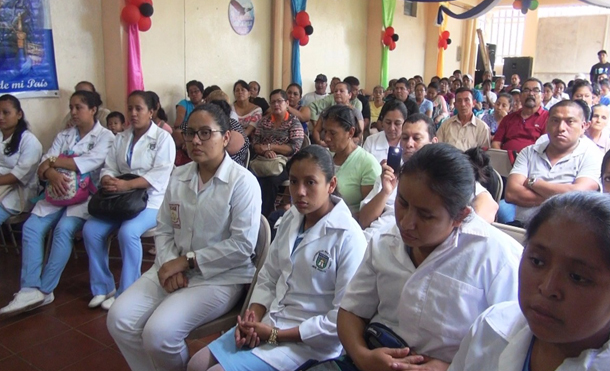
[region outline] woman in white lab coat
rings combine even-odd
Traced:
[[[357,367],[362,371],[387,370],[398,367],[409,368],[410,363],[431,368],[446,369],[471,324],[490,305],[517,298],[517,269],[522,247],[513,239],[493,227],[474,213],[469,206],[475,187],[474,175],[468,157],[451,145],[439,143],[424,146],[405,163],[401,171],[395,205],[396,224],[372,239],[362,264],[348,287],[338,315],[338,334],[345,349]],[[386,348],[368,349],[363,336],[367,322],[379,322],[393,330],[411,347],[398,350]],[[419,355],[410,354],[410,349]]]
[[[243,295],[244,287],[252,281],[255,270],[252,260],[260,224],[261,202],[260,188],[253,174],[230,158],[226,150],[231,136],[229,118],[216,104],[204,104],[196,107],[189,116],[183,136],[192,162],[176,168],[170,179],[158,217],[155,241],[157,252],[155,264],[121,295],[116,300],[108,312],[107,323],[109,331],[132,370],[184,370],[190,357],[185,339],[192,330],[218,317],[232,309]]]
[[[610,368],[610,275],[610,197],[594,192],[572,192],[553,197],[545,202],[527,227],[526,245],[519,271],[519,300],[496,305],[489,309],[478,318],[463,341],[450,367],[451,371],[478,370],[493,371],[550,370],[565,371],[606,370]]]
[[[0,187],[12,188],[0,196],[0,224],[4,223],[9,217],[26,211],[30,211],[33,206],[29,199],[37,196],[38,186],[38,179],[36,172],[42,153],[42,146],[36,137],[29,131],[25,116],[18,99],[10,94],[0,95],[0,131],[2,135],[2,142],[0,142]]]
[[[31,215],[23,226],[21,288],[9,305],[0,310],[0,314],[14,314],[51,303],[54,299],[53,291],[58,283],[62,272],[69,258],[72,247],[74,234],[81,229],[89,215],[87,211],[88,201],[64,207],[55,206],[43,199],[36,203]],[[56,137],[51,147],[43,157],[37,173],[39,178],[48,182],[47,186],[52,186],[56,193],[65,193],[69,185],[64,174],[56,170],[60,168],[78,172],[83,175],[88,173],[94,185],[99,183],[99,174],[107,154],[114,141],[113,133],[102,126],[97,119],[97,112],[101,101],[98,93],[86,91],[77,91],[70,97],[70,110],[75,126],[61,131]],[[43,269],[44,247],[44,238],[51,228],[54,228],[52,245],[48,260]]]
[[[152,119],[156,106],[151,96],[143,91],[135,90],[128,96],[128,115],[130,124],[127,130],[117,134],[114,144],[109,152],[101,173],[101,185],[104,190],[110,192],[122,192],[134,189],[147,189],[148,201],[145,209],[132,219],[124,221],[116,220],[104,220],[93,217],[86,222],[83,228],[83,239],[89,258],[90,285],[93,297],[87,306],[94,308],[100,305],[107,311],[118,296],[140,277],[142,254],[141,234],[156,226],[156,220],[174,164],[176,149],[171,135],[154,123]],[[116,229],[123,263],[118,292],[115,287],[114,276],[110,271],[108,263],[107,238]],[[121,180],[116,177],[125,174],[131,174],[139,176],[131,180]]]
[[[339,303],[348,284],[362,259],[366,246],[364,235],[344,201],[334,195],[337,185],[332,158],[329,152],[321,146],[314,145],[303,149],[295,154],[287,165],[293,206],[284,216],[265,263],[258,276],[258,280],[250,302],[250,306],[235,328],[228,332],[195,355],[188,365],[188,371],[203,370],[293,370],[310,359],[320,360],[340,355],[342,348],[336,334],[336,316]]]

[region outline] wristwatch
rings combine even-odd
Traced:
[[[52,156],[50,157],[49,158],[49,165],[50,167],[54,167],[55,162],[57,161],[57,157],[56,156]]]
[[[195,256],[194,252],[187,252],[186,255],[187,260],[189,268],[191,270],[195,268]]]
[[[532,189],[530,188],[532,188],[534,183],[536,182],[537,178],[533,177],[531,177],[527,179],[527,182],[528,188]]]
[[[267,343],[272,345],[276,345],[278,344],[277,337],[279,329],[279,328],[276,327],[272,329],[271,332],[270,336],[267,342]]]

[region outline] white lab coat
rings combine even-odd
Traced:
[[[417,352],[447,362],[451,362],[469,328],[479,315],[492,305],[506,301],[516,300],[518,291],[518,268],[523,248],[517,241],[493,227],[473,212],[470,216],[415,269],[411,264],[411,273],[402,290],[398,312],[399,325],[397,333]],[[393,243],[402,245],[400,235],[396,234]]]
[[[9,156],[4,154],[4,150],[6,146],[10,141],[12,136],[8,138],[0,143],[0,175],[13,174],[19,181],[16,186],[21,188],[24,200],[24,210],[21,209],[21,202],[19,194],[19,190],[15,188],[6,195],[2,200],[2,205],[4,208],[21,212],[31,210],[32,204],[28,200],[38,195],[38,181],[37,170],[42,154],[42,145],[34,135],[29,130],[25,130],[22,134],[17,152]]]
[[[78,129],[74,127],[61,131],[55,138],[51,147],[41,159],[41,163],[53,156],[58,156],[72,151],[79,157],[73,157],[80,174],[89,173],[94,184],[98,185],[100,177],[99,175],[107,155],[114,142],[114,136],[111,131],[105,128],[97,121],[91,131],[77,142],[78,134]],[[43,199],[37,202],[32,213],[38,216],[43,217],[56,212],[63,208],[52,205]],[[74,205],[67,206],[67,216],[88,219],[88,201]]]
[[[366,240],[357,222],[352,218],[351,213],[344,201],[337,197],[331,196],[335,205],[332,210],[305,233],[303,239],[293,252],[293,246],[304,218],[293,206],[285,215],[270,249],[266,262],[259,274],[257,284],[251,298],[251,303],[259,303],[268,309],[261,322],[282,329],[286,329],[298,326],[302,341],[297,343],[281,343],[276,346],[265,344],[254,349],[253,353],[278,370],[293,370],[310,359],[322,360],[339,356],[343,350],[336,331],[336,321],[339,305],[346,288],[362,259],[366,248]]]
[[[198,164],[194,162],[176,168],[171,178],[161,207],[158,214],[155,241],[157,255],[154,265],[144,275],[158,281],[157,272],[164,263],[193,251],[199,268],[188,271],[189,286],[204,285],[226,285],[251,283],[256,269],[251,258],[254,253],[260,224],[261,206],[261,192],[257,181],[253,174],[226,155],[216,173],[203,189],[198,191],[199,177]]]
[[[518,302],[514,301],[495,305],[479,316],[462,342],[458,351],[448,371],[477,371],[481,370],[490,371],[522,371],[526,357],[533,335],[520,309]],[[583,351],[578,357],[566,359],[555,371],[607,371],[610,367],[610,340],[599,349],[591,349]]]
[[[372,154],[377,160],[379,162],[387,158],[389,148],[389,144],[387,140],[385,132],[382,131],[376,134],[371,135],[367,138],[363,146],[363,149]]]
[[[136,143],[133,147],[131,166],[127,163],[127,153],[133,137],[133,126],[116,135],[114,144],[107,155],[100,177],[107,175],[114,177],[124,174],[133,174],[143,177],[152,186],[147,189],[148,197],[147,208],[160,209],[173,167],[176,153],[175,144],[170,134],[152,122],[147,131]]]

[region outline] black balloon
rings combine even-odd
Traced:
[[[150,3],[146,3],[146,2],[142,4],[141,4],[139,8],[141,15],[145,17],[149,17],[153,15],[154,11],[153,7]]]
[[[314,30],[313,26],[309,25],[304,27],[306,35],[310,35],[312,34]]]
[[[392,36],[392,40],[395,42],[397,42],[399,39],[399,35],[397,34],[393,34]]]
[[[446,40],[448,45],[450,45],[452,42],[453,41],[449,38]]]

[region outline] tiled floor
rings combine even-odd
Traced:
[[[106,312],[101,309],[88,309],[87,304],[90,299],[88,266],[87,257],[81,244],[77,244],[78,259],[71,257],[63,274],[59,285],[55,291],[55,301],[50,305],[10,318],[0,320],[0,370],[5,371],[20,370],[57,371],[62,370],[76,371],[80,370],[113,371],[130,370],[106,328]],[[12,249],[7,253],[0,247],[0,306],[4,306],[12,299],[12,295],[19,290],[19,284],[21,257]],[[188,341],[191,354],[202,348],[217,336]],[[121,268],[121,260],[111,260],[111,269],[117,279]],[[111,249],[113,256],[118,254],[117,247]],[[152,263],[144,263],[143,270],[148,269]]]

